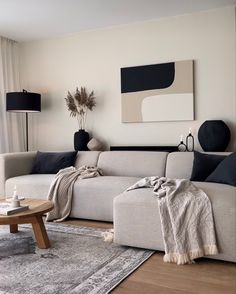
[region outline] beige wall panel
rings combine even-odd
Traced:
[[[68,90],[73,91],[78,86],[86,86],[89,90],[94,90],[97,97],[97,106],[93,112],[88,114],[87,130],[95,136],[111,145],[173,145],[178,143],[180,134],[187,135],[190,126],[195,136],[199,127],[206,119],[222,119],[229,125],[232,135],[232,141],[229,149],[236,150],[236,125],[235,56],[236,52],[235,39],[235,7],[227,7],[188,15],[166,18],[156,21],[150,21],[117,27],[83,32],[60,38],[22,43],[20,50],[21,86],[29,91],[34,91],[42,94],[42,113],[29,115],[30,135],[30,148],[44,150],[66,150],[73,149],[73,134],[78,128],[77,121],[69,116],[64,99]],[[155,64],[183,60],[194,60],[194,83],[195,121],[163,122],[135,123],[129,124],[121,122],[121,101],[120,68],[136,65]]]

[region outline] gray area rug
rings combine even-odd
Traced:
[[[35,243],[34,239],[30,236],[26,236],[23,234],[11,234],[7,233],[4,238],[0,233],[0,259],[4,257],[8,257],[13,255],[22,254],[35,253]]]
[[[154,251],[122,246],[112,243],[103,242],[102,233],[106,230],[100,229],[54,224],[47,224],[46,226],[52,248],[44,250],[36,248],[34,253],[28,249],[22,254],[13,252],[14,255],[0,257],[0,294],[20,294],[24,293],[31,294],[61,294],[77,293],[81,294],[90,293],[99,294],[108,293],[126,277],[131,273],[153,254]],[[0,240],[9,240],[9,247],[14,242],[17,235],[17,239],[31,237],[33,236],[30,226],[20,226],[20,232],[16,235],[12,235],[12,240],[9,239],[8,227],[0,226]]]

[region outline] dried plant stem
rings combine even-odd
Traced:
[[[81,118],[82,120],[81,115],[80,117],[77,113],[76,117],[78,122],[79,128],[80,130],[82,127],[82,125]]]
[[[86,109],[83,117],[83,122],[85,128],[87,116],[87,109]]]

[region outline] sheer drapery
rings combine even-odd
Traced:
[[[23,114],[17,113],[12,113],[6,112],[6,93],[11,92],[20,91],[19,71],[18,56],[18,46],[17,42],[8,39],[0,36],[0,153],[22,151],[24,150],[24,127],[23,123],[24,119]]]

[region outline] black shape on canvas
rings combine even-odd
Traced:
[[[161,89],[169,87],[173,83],[175,76],[175,65],[174,61],[169,63],[157,64],[153,65],[137,66],[133,67],[121,68],[121,93],[135,92],[149,90]]]

